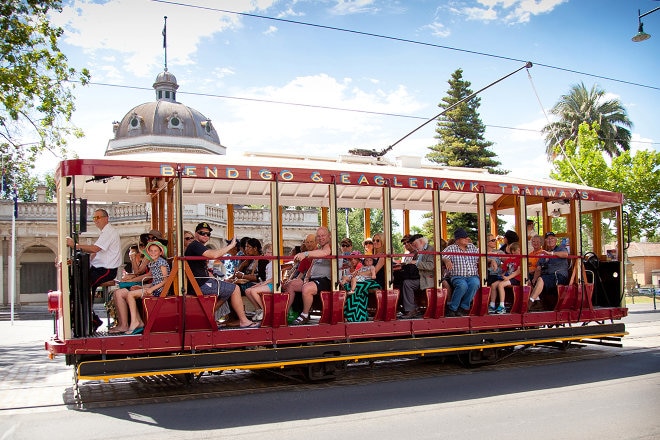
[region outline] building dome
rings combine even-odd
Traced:
[[[157,101],[141,104],[133,108],[119,121],[113,123],[114,139],[109,140],[105,156],[153,152],[177,152],[215,154],[222,155],[226,154],[226,148],[221,145],[218,134],[210,119],[198,111],[176,101],[176,92],[179,86],[174,75],[166,70],[159,73],[153,86],[156,92]]]

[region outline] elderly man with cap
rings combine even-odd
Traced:
[[[194,291],[190,282],[196,281],[203,295],[217,295],[217,300],[214,311],[218,309],[223,304],[228,301],[231,305],[239,320],[239,324],[240,328],[258,327],[259,323],[254,323],[246,317],[240,290],[238,285],[219,280],[213,277],[209,277],[207,266],[208,259],[220,259],[234,247],[236,246],[236,238],[232,239],[228,245],[220,249],[208,249],[206,245],[210,239],[212,230],[211,226],[206,222],[202,222],[197,225],[195,231],[195,239],[187,247],[184,255],[187,257],[205,257],[206,259],[191,259],[187,261],[196,280],[189,280],[188,289],[188,293],[193,293]]]
[[[540,296],[543,292],[556,288],[557,284],[567,284],[569,280],[568,270],[569,263],[567,258],[569,254],[566,247],[557,244],[557,238],[554,232],[550,231],[545,234],[545,243],[544,250],[538,255],[543,255],[547,258],[540,258],[532,282],[534,286],[529,298],[528,307],[528,311],[539,311],[544,310]]]
[[[433,246],[429,245],[427,239],[421,234],[415,234],[408,240],[415,252],[420,253],[414,264],[418,270],[419,278],[410,278],[402,280],[402,300],[405,313],[401,319],[410,319],[421,316],[417,308],[414,295],[416,290],[420,289],[424,290],[435,286],[434,279],[435,259]]]
[[[446,267],[453,290],[450,302],[447,306],[446,315],[450,317],[468,315],[469,313],[472,300],[480,286],[480,279],[478,271],[479,251],[477,247],[471,243],[467,233],[463,228],[457,228],[454,233],[455,242],[445,248],[443,252],[448,254],[443,256],[442,259]]]

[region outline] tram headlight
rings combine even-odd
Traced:
[[[48,311],[52,313],[53,312],[57,312],[59,309],[60,300],[61,296],[61,292],[59,291],[49,291],[48,294],[47,302],[48,306]]]

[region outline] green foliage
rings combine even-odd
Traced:
[[[86,68],[79,73],[67,65],[67,59],[56,44],[64,31],[60,28],[51,26],[48,20],[48,13],[62,10],[61,0],[5,0],[0,5],[0,150],[8,175],[24,177],[26,170],[31,169],[37,155],[47,149],[57,155],[66,155],[66,137],[71,135],[81,137],[83,133],[70,123],[75,108],[72,81],[78,81],[84,85],[91,79]]]
[[[628,212],[633,240],[639,240],[643,235],[650,241],[660,240],[660,228],[657,220],[660,216],[660,152],[645,150],[639,151],[633,157],[628,150],[611,159],[609,166],[603,155],[602,142],[598,135],[600,125],[583,123],[579,125],[577,141],[566,141],[566,150],[568,157],[553,161],[555,170],[550,177],[567,182],[582,183],[575,171],[587,185],[624,194],[624,210]]]
[[[549,161],[557,157],[566,157],[570,153],[561,151],[561,145],[565,146],[568,141],[576,142],[580,123],[587,122],[588,124],[597,123],[599,127],[597,131],[600,142],[598,149],[605,152],[612,158],[630,149],[631,131],[632,123],[628,117],[625,109],[618,99],[605,100],[605,91],[594,84],[589,91],[582,82],[581,84],[573,85],[568,94],[562,96],[552,109],[551,113],[559,117],[558,121],[546,125],[543,129],[545,134],[546,150]]]
[[[426,156],[430,161],[449,166],[476,168],[486,168],[492,173],[503,174],[507,172],[495,168],[501,164],[492,158],[497,155],[488,148],[494,144],[484,139],[485,126],[479,117],[480,98],[476,97],[459,105],[438,118],[435,138],[438,139],[438,143],[430,148],[431,152]],[[470,88],[471,82],[462,79],[462,69],[457,69],[448,81],[449,87],[447,94],[438,106],[441,108],[446,109],[473,93]]]

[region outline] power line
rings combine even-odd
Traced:
[[[539,66],[561,71],[578,74],[600,79],[656,90],[660,90],[660,87],[642,84],[571,69],[542,63],[531,60],[526,60],[500,55],[442,45],[398,37],[343,28],[293,20],[235,11],[196,5],[164,0],[151,0],[154,2],[224,13],[237,15],[311,27],[365,36],[437,48],[493,58],[524,63],[528,61],[532,61],[535,66]]]
[[[427,120],[428,116],[421,116],[373,111],[350,108],[328,106],[302,103],[253,98],[206,93],[196,92],[186,92],[178,91],[177,95],[186,95],[213,98],[255,102],[277,105],[284,105],[308,108],[315,108],[336,111],[341,111],[380,116],[384,116],[420,120]],[[133,86],[89,81],[86,85],[126,89],[148,91],[153,91],[153,88],[141,86]],[[516,127],[484,124],[486,127],[535,133],[541,134],[540,130]],[[660,142],[656,142],[635,140],[631,140],[631,142],[638,143],[643,143],[653,145],[660,145]],[[73,80],[70,82],[79,82]]]

